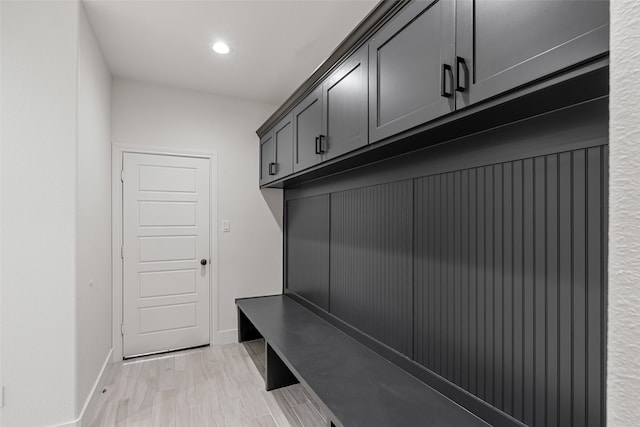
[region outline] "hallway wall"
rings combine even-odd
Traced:
[[[1,275],[2,283],[1,366],[6,403],[0,414],[1,424],[9,426],[78,425],[111,349],[111,325],[110,110],[111,76],[80,2],[73,1],[2,1],[0,5],[2,11],[1,82],[2,121],[1,196]]]
[[[1,203],[2,207],[2,369],[5,392],[5,405],[1,412],[3,426],[38,426],[67,422],[76,416],[75,374],[76,358],[75,314],[76,176],[77,49],[79,3],[75,1],[2,1],[1,89],[2,115]]]
[[[80,415],[112,347],[111,232],[111,75],[83,7],[81,7],[79,17],[78,66],[78,119],[77,170],[76,183],[77,187],[76,226],[76,304],[77,374],[76,415]]]
[[[217,330],[214,335],[214,343],[228,343],[237,340],[235,298],[280,293],[282,289],[282,191],[273,189],[259,190],[258,185],[258,140],[255,131],[275,108],[275,106],[118,78],[114,78],[112,114],[113,120],[112,135],[114,144],[165,149],[217,153],[217,205],[212,208],[217,211],[218,241],[217,245],[218,263],[217,280],[218,292],[214,299],[217,303],[212,312],[217,318]],[[231,220],[231,233],[222,232],[223,220]]]

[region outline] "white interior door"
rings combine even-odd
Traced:
[[[210,159],[202,158],[131,153],[124,153],[123,164],[123,349],[126,357],[209,344],[210,246]]]

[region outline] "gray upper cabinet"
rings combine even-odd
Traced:
[[[373,37],[369,45],[369,132],[370,142],[374,142],[421,124],[453,111],[455,107],[455,98],[453,90],[453,69],[455,46],[455,19],[454,2],[450,0],[438,0],[434,1],[414,1],[407,6]]]
[[[323,140],[319,151],[323,152],[326,159],[331,159],[368,144],[368,46],[364,45],[352,55],[334,72],[325,80],[322,86],[324,110],[323,125]]]
[[[274,115],[262,127],[260,185],[266,185],[329,160],[419,126],[466,107],[525,87],[607,54],[609,47],[609,0],[410,0],[386,11],[392,14],[371,38],[357,40],[358,48],[339,63],[331,64],[335,68],[322,82],[308,81],[317,86],[309,95],[310,85],[303,88],[307,96],[295,106],[287,106],[286,116]],[[590,69],[584,66],[580,72]]]
[[[456,48],[457,59],[455,69],[457,73],[457,108],[461,108],[549,75],[608,51],[609,1],[592,0],[567,1],[563,0],[528,1],[500,0],[456,0],[457,23]]]
[[[322,90],[322,86],[318,87],[299,104],[293,111],[294,133],[294,157],[293,168],[294,172],[300,171],[316,164],[322,161],[324,157],[322,153],[321,144],[324,144],[324,135],[322,135],[322,119],[323,115]]]
[[[290,113],[275,126],[273,130],[273,137],[275,152],[275,180],[282,178],[292,173],[293,173],[293,139],[294,135],[292,114]]]
[[[261,138],[260,143],[260,185],[263,185],[273,181],[275,178],[275,149],[273,137],[273,131],[269,131],[266,135]]]

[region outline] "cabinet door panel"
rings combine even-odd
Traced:
[[[370,143],[403,131],[453,111],[455,107],[455,96],[443,97],[441,92],[443,64],[453,65],[455,34],[455,25],[454,2],[447,0],[415,1],[411,3],[380,30],[370,42],[369,120],[370,128]],[[445,83],[451,92],[453,75],[447,75]]]
[[[275,162],[275,152],[274,147],[273,132],[271,131],[260,140],[260,185],[263,185],[272,181],[275,179],[275,175],[272,175],[273,167],[270,165]]]
[[[608,52],[608,13],[609,3],[605,0],[457,0],[457,56],[464,60],[459,69],[465,90],[457,93],[457,104],[458,108],[477,102],[541,78],[604,53]]]
[[[292,114],[290,113],[274,127],[273,136],[275,147],[275,157],[276,169],[275,179],[279,179],[285,177],[293,172],[293,125]]]
[[[316,139],[322,134],[322,88],[320,86],[313,92],[295,108],[293,113],[294,129],[294,171],[297,172],[306,168],[314,165],[322,161],[322,154],[317,153]]]
[[[323,130],[326,137],[322,148],[325,152],[326,159],[331,159],[368,144],[368,119],[367,110],[368,90],[367,86],[368,78],[368,48],[366,44],[355,53],[336,71],[323,83],[323,100],[325,114],[323,120]]]

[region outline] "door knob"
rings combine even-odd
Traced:
[[[200,263],[202,266],[206,266],[207,262],[207,259],[203,259],[205,258],[201,259]]]

